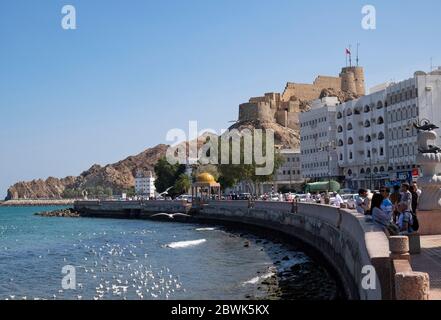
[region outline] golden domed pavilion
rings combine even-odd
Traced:
[[[210,174],[206,172],[197,175],[196,180],[192,185],[192,198],[195,199],[208,200],[217,195],[218,199],[220,199],[220,190],[221,192],[220,184],[216,182],[215,178]]]

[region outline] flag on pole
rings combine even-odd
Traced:
[[[351,51],[347,48],[346,49],[346,55],[351,55]]]

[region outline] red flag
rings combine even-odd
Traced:
[[[347,48],[346,49],[346,55],[351,55],[351,51]]]

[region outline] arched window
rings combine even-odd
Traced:
[[[349,154],[349,159],[352,160],[353,158],[353,154],[351,151]]]
[[[366,120],[365,124],[364,122],[364,127],[367,128],[371,126],[371,124],[369,120]]]
[[[380,172],[385,172],[385,168],[384,167],[380,167]]]
[[[368,135],[365,137],[365,141],[366,143],[370,143],[372,140],[370,135]]]
[[[380,132],[378,135],[378,140],[384,140],[385,138],[385,136],[383,132]]]
[[[353,140],[351,136],[348,140],[348,145],[353,145]]]
[[[383,107],[383,102],[382,101],[378,101],[377,105],[377,109],[382,109]]]
[[[361,109],[363,108],[360,107],[358,107],[354,109],[354,114],[357,115],[361,114]]]
[[[380,171],[379,170],[376,166],[374,169],[374,173],[376,174]]]
[[[339,140],[338,145],[340,147],[342,147],[344,144],[342,140]]]
[[[341,112],[338,112],[337,115],[337,119],[341,119],[343,117]]]
[[[353,173],[351,169],[349,169],[348,172],[348,176],[352,176]]]
[[[371,174],[371,169],[369,168],[366,169],[366,174]]]
[[[340,154],[339,157],[340,161],[343,161],[343,154]]]
[[[338,131],[339,133],[343,132],[343,127],[342,126],[338,126]]]
[[[369,113],[371,110],[370,106],[368,105],[367,104],[364,108],[364,112],[367,113]]]
[[[347,130],[350,131],[353,129],[352,123],[349,123],[347,126]]]
[[[352,116],[353,112],[352,113],[352,109],[348,109],[346,112],[347,117],[348,116]]]
[[[384,120],[383,117],[380,116],[377,120],[377,124],[380,125],[384,124]]]
[[[365,174],[365,170],[363,167],[360,171],[360,174]]]

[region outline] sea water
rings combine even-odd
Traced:
[[[272,242],[247,233],[238,233],[221,227],[139,220],[94,219],[90,218],[50,218],[33,215],[37,212],[57,209],[53,207],[0,207],[0,299],[73,299],[78,300],[127,299],[244,299],[267,298],[267,293],[277,287],[278,277],[294,266],[308,266],[290,280],[302,284],[302,273],[307,277],[310,266],[315,264],[307,255],[284,244]],[[74,289],[64,287],[61,282],[66,275],[62,271],[65,266],[72,266],[74,271],[69,277],[74,276]],[[326,272],[320,269],[319,280],[333,284],[332,280]],[[301,298],[311,285],[304,284],[289,290],[301,290]],[[327,298],[333,295],[319,296],[311,291],[309,296]],[[275,280],[267,283],[272,276]]]

